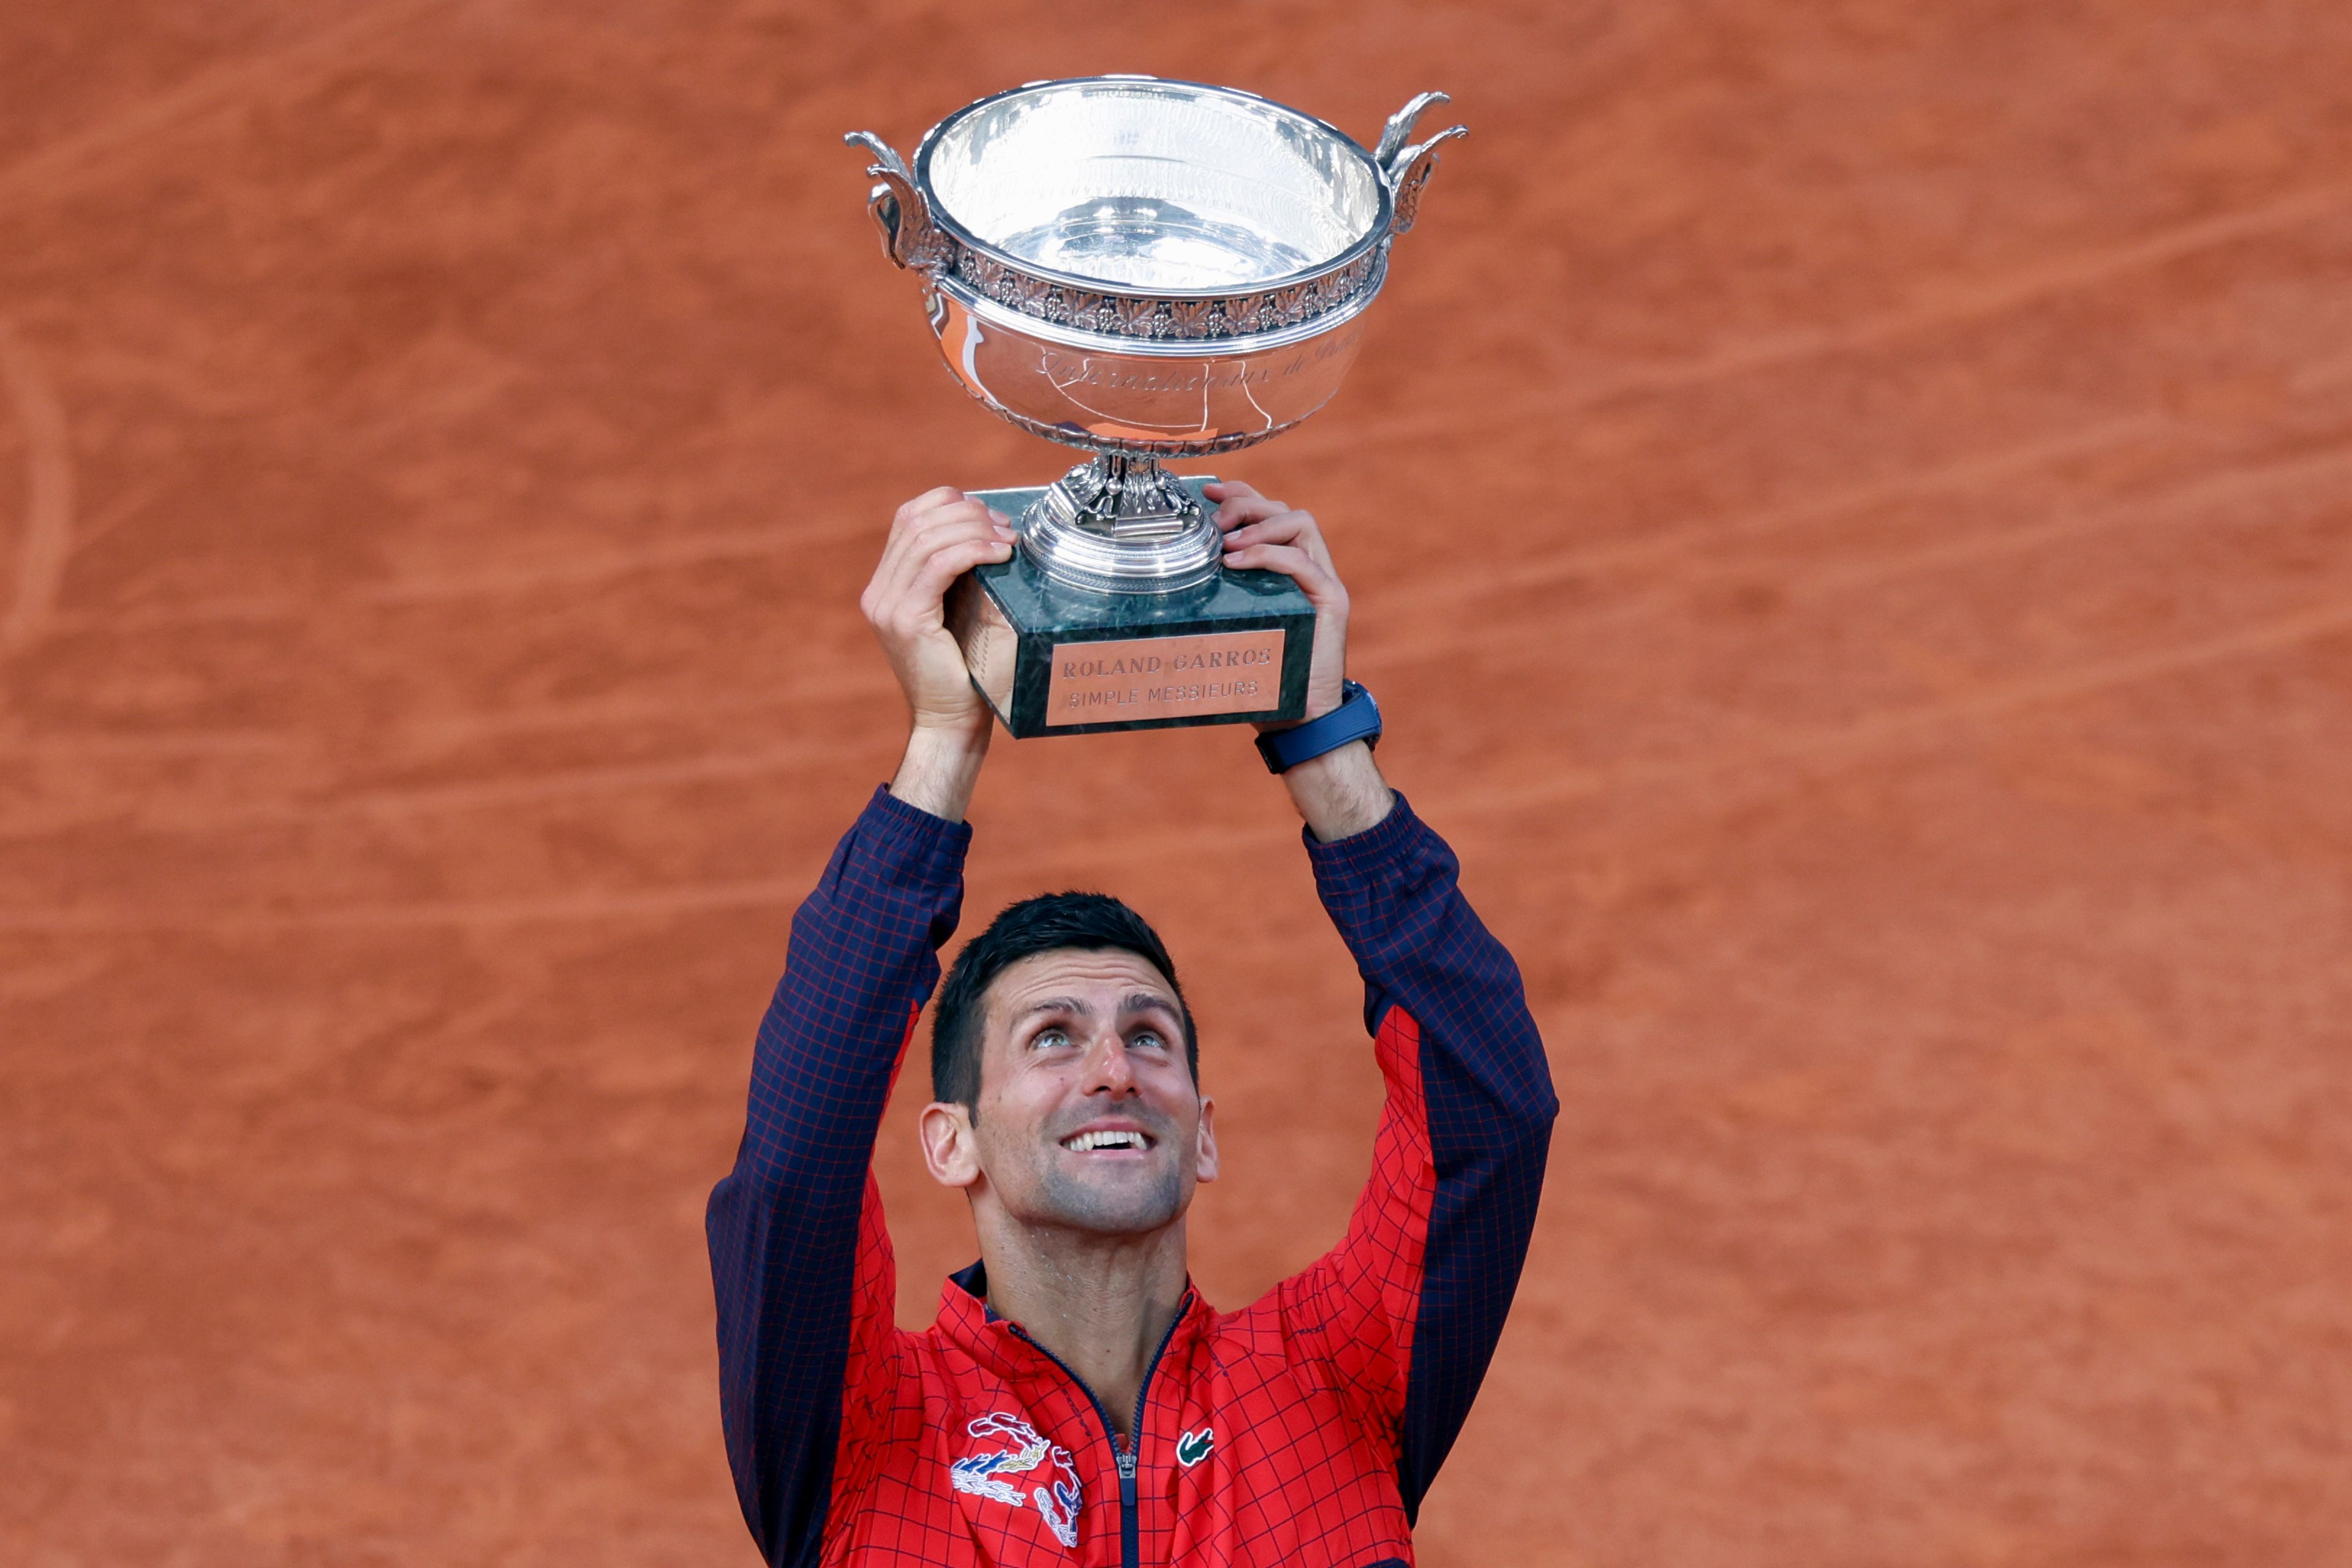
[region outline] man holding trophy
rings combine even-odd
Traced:
[[[909,742],[794,917],[788,966],[759,1033],[744,1141],[709,1208],[727,1447],[747,1521],[773,1564],[1401,1565],[1412,1562],[1411,1522],[1465,1415],[1500,1331],[1529,1238],[1557,1100],[1515,965],[1459,894],[1454,858],[1377,770],[1378,708],[1344,674],[1348,599],[1314,518],[1240,485],[1173,479],[1153,456],[1259,439],[1319,406],[1282,402],[1286,376],[1319,374],[1297,331],[1378,289],[1402,196],[1417,196],[1434,142],[1402,148],[1417,100],[1371,154],[1321,122],[1232,90],[1117,77],[1035,85],[982,101],[933,129],[911,169],[889,153],[873,203],[895,258],[926,271],[934,327],[985,396],[1050,359],[1063,392],[1109,366],[1087,402],[1111,413],[1041,427],[1105,456],[1041,491],[929,491],[900,509],[862,605],[910,706]],[[1101,894],[1054,894],[1015,902],[964,947],[938,993],[921,1142],[929,1173],[969,1197],[982,1258],[950,1279],[928,1331],[896,1329],[894,1263],[869,1162],[886,1100],[960,911],[968,805],[997,721],[1016,734],[1249,720],[1300,814],[1318,891],[1367,982],[1366,1018],[1387,1092],[1370,1180],[1339,1246],[1246,1310],[1220,1312],[1190,1288],[1184,1226],[1196,1183],[1216,1177],[1218,1146],[1192,1020],[1165,945],[1132,909]],[[1360,236],[1270,247],[1282,214],[1216,204],[1221,186],[1281,187],[1288,161],[1359,191]],[[1091,194],[1050,170],[1035,213],[932,175],[1025,142],[1109,187]],[[1174,338],[1168,311],[1124,310],[1160,334],[1095,347],[1129,299],[1189,306],[1215,286],[1214,332]],[[982,245],[1050,274],[1045,315],[998,300]],[[1254,135],[1252,175],[1199,179],[1203,144]],[[1241,387],[1262,425],[1219,430],[1224,386]],[[1165,398],[1179,385],[1197,412],[1171,425]]]

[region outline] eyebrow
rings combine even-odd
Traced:
[[[1082,1016],[1092,1016],[1091,1005],[1080,997],[1058,996],[1041,999],[1024,1009],[1017,1016],[1024,1020],[1043,1013],[1064,1012]],[[1135,992],[1122,999],[1121,1010],[1128,1013],[1152,1011],[1181,1021],[1181,1011],[1171,999],[1153,993]]]
[[[1041,1013],[1056,1012],[1066,1012],[1081,1016],[1091,1016],[1092,1010],[1086,1001],[1075,997],[1051,997],[1039,1000],[1023,1010],[1018,1016],[1024,1019]]]
[[[1181,1021],[1181,1012],[1172,1000],[1156,994],[1138,992],[1129,994],[1123,1001],[1122,1010],[1129,1013],[1150,1011],[1161,1013],[1171,1019]]]

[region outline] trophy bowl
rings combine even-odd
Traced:
[[[927,316],[949,370],[971,396],[1024,430],[1094,454],[1055,484],[1017,495],[1020,552],[1056,585],[1092,595],[1181,595],[1219,579],[1223,549],[1198,488],[1162,470],[1160,459],[1216,454],[1261,442],[1310,416],[1334,395],[1360,347],[1363,314],[1384,284],[1392,239],[1411,228],[1440,143],[1465,133],[1459,126],[1409,145],[1418,117],[1446,95],[1424,92],[1391,118],[1372,150],[1317,118],[1241,89],[1138,76],[1105,76],[1028,84],[969,103],[925,133],[910,163],[872,132],[846,137],[874,153],[868,205],[890,259],[922,277]]]

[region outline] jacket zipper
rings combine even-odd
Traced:
[[[1189,1308],[1191,1297],[1188,1291],[1149,1363],[1138,1395],[1131,1430],[1135,1435],[1131,1447],[1121,1443],[1097,1394],[1053,1352],[1034,1340],[1017,1323],[1010,1325],[1013,1332],[1045,1356],[1088,1396],[1112,1447],[1120,1490],[1122,1568],[1139,1568],[1139,1525],[1137,1479],[1139,1454],[1139,1441],[1151,1380],[1158,1364]]]

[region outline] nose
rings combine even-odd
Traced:
[[[1107,1092],[1114,1098],[1125,1098],[1137,1093],[1137,1084],[1125,1040],[1115,1031],[1109,1031],[1095,1042],[1087,1058],[1085,1093]]]

